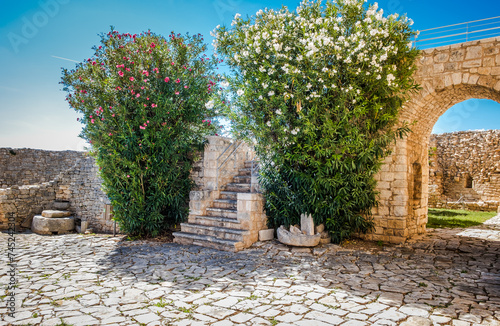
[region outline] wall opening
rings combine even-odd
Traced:
[[[467,188],[472,189],[473,187],[473,178],[469,175],[471,174],[466,174],[464,180],[464,187]]]
[[[420,200],[422,197],[422,167],[420,163],[413,163],[412,167],[413,175],[412,177],[413,181],[413,190],[412,188],[413,194],[413,200]]]
[[[429,158],[428,207],[453,209],[466,208],[472,210],[481,210],[488,211],[496,210],[500,203],[500,187],[493,181],[498,168],[494,165],[500,159],[500,130],[491,128],[491,121],[497,121],[494,128],[498,128],[498,122],[497,115],[500,119],[500,103],[490,100],[470,99],[453,106],[440,117],[434,126],[429,142]],[[494,110],[495,114],[490,115]]]

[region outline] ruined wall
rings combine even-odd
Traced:
[[[3,187],[0,191],[0,229],[7,229],[7,215],[13,212],[18,228],[28,218],[41,214],[42,210],[54,209],[54,201],[65,201],[70,203],[70,210],[77,219],[87,220],[90,228],[97,232],[113,232],[114,226],[109,210],[109,200],[101,189],[102,180],[98,175],[98,168],[95,163],[95,159],[84,152],[68,151],[49,151],[33,149],[20,149],[0,148],[0,183]],[[200,189],[203,185],[204,167],[202,158],[193,165],[192,178]]]
[[[111,231],[112,221],[102,221],[104,205],[108,202],[107,197],[101,190],[101,180],[98,176],[94,159],[83,152],[69,151],[49,151],[29,149],[20,150],[16,149],[11,151],[19,154],[7,156],[4,155],[1,167],[5,180],[14,184],[9,187],[4,182],[4,188],[0,190],[0,229],[6,228],[6,217],[8,213],[13,213],[16,218],[16,224],[19,228],[25,220],[48,209],[54,209],[54,201],[65,201],[70,203],[70,209],[76,218],[88,220],[91,227],[98,231]],[[0,149],[2,153],[9,152],[12,149]],[[59,165],[51,161],[53,159],[58,159]],[[47,178],[52,178],[49,182],[43,182]],[[22,184],[29,181],[33,183],[28,185]],[[49,162],[46,170],[43,166]],[[16,166],[9,170],[8,166]],[[25,157],[26,162],[22,161]]]
[[[76,151],[53,151],[34,149],[22,149],[0,148],[0,188],[7,188],[13,185],[28,185],[39,184],[52,180],[62,171],[64,171],[71,167],[78,161],[84,157],[85,153]]]
[[[451,202],[469,203],[460,205],[470,209],[495,210],[500,200],[500,130],[490,130],[488,131],[464,131],[431,136],[430,140],[429,175],[429,206],[434,207],[454,207]],[[477,202],[485,202],[478,206]]]

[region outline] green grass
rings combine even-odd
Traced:
[[[480,212],[461,210],[441,209],[433,208],[428,210],[428,219],[427,228],[465,228],[479,225],[489,219],[493,217],[498,213],[494,212]]]

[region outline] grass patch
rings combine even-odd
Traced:
[[[441,209],[434,208],[428,210],[428,219],[427,228],[466,228],[479,225],[489,219],[493,217],[498,213],[494,212],[481,212],[461,210]]]

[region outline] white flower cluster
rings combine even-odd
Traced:
[[[214,31],[216,47],[227,46],[232,54],[228,59],[230,66],[238,67],[250,84],[249,89],[245,94],[266,103],[264,106],[272,108],[271,101],[291,101],[291,107],[297,106],[297,113],[305,105],[303,101],[313,101],[333,93],[345,96],[352,105],[362,99],[364,91],[356,79],[368,78],[379,83],[381,87],[398,87],[398,67],[388,64],[398,56],[398,45],[391,36],[390,31],[408,31],[411,20],[397,15],[383,16],[383,11],[376,2],[365,11],[363,7],[365,0],[339,0],[325,3],[326,10],[322,9],[317,1],[304,0],[294,12],[290,12],[286,7],[277,11],[270,9],[260,10],[249,20],[243,21],[237,13],[233,21],[231,30],[219,27]],[[283,119],[283,113],[278,109],[272,119]],[[350,16],[354,12],[358,12],[355,25]],[[266,125],[275,127],[281,124],[267,121]],[[295,136],[299,130],[293,129],[290,133]],[[242,96],[244,91],[238,90],[237,95]]]

